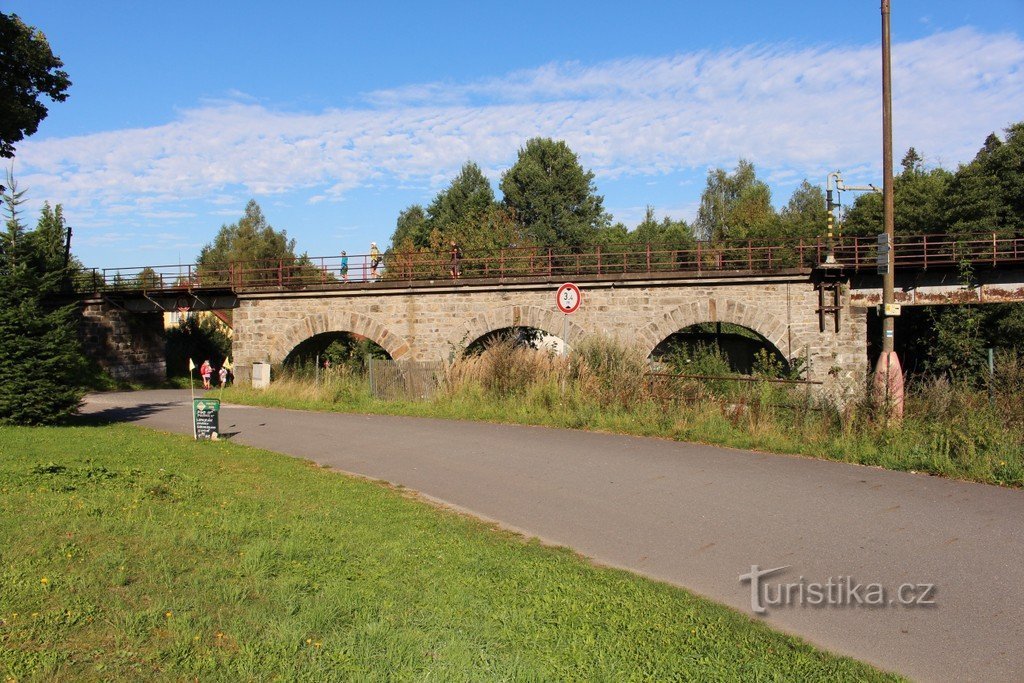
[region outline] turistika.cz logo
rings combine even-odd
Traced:
[[[830,577],[824,582],[811,582],[800,576],[796,582],[767,582],[765,578],[787,570],[790,566],[762,569],[757,565],[751,565],[750,572],[739,576],[740,583],[750,583],[751,610],[758,614],[765,614],[769,608],[786,607],[935,607],[935,585],[930,583],[904,583],[892,590],[880,583],[861,583],[848,576]]]

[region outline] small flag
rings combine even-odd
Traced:
[[[194,371],[196,367],[193,360],[190,358],[188,363],[188,367],[190,372]]]

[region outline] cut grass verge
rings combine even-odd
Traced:
[[[888,680],[892,677],[852,660],[827,654],[733,611],[674,588],[616,570],[595,567],[566,550],[547,547],[411,499],[381,485],[325,471],[289,457],[228,443],[204,443],[127,426],[0,429],[0,671],[6,679],[395,680],[776,680]]]

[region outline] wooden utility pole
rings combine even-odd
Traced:
[[[880,312],[882,316],[882,350],[875,370],[874,385],[876,399],[883,401],[890,417],[897,420],[903,417],[904,392],[902,369],[895,350],[894,337],[894,317],[897,313],[894,297],[895,256],[894,247],[894,193],[892,139],[892,110],[890,0],[881,0],[882,36],[882,97],[883,153],[883,225],[888,244],[888,266],[883,275],[883,304]]]

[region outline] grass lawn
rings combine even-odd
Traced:
[[[863,664],[828,654],[739,614],[677,589],[616,570],[595,567],[568,551],[546,547],[415,500],[383,486],[333,473],[285,456],[223,442],[204,443],[127,426],[0,429],[0,673],[5,681],[68,679],[334,680],[873,680],[890,678]]]

